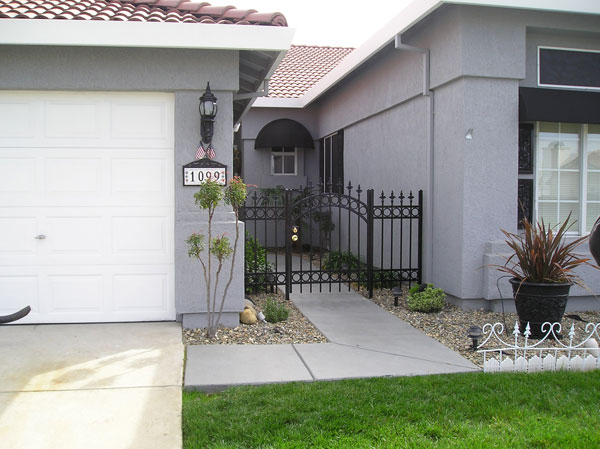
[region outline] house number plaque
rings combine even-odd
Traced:
[[[209,179],[215,181],[221,185],[227,185],[227,165],[211,160],[207,158],[203,158],[189,163],[183,166],[183,186],[197,186],[203,184]]]

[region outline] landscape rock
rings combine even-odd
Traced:
[[[245,310],[240,313],[240,322],[244,324],[251,325],[255,324],[258,320],[257,318],[256,311],[252,308],[249,307],[244,309]]]

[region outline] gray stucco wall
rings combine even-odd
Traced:
[[[175,124],[174,128],[175,154],[175,298],[177,315],[186,314],[184,325],[203,326],[204,317],[197,314],[206,310],[199,262],[188,258],[185,239],[192,233],[204,229],[208,217],[194,205],[193,195],[197,189],[182,186],[182,166],[193,160],[200,137],[198,101],[208,81],[218,100],[219,110],[215,125],[213,142],[217,155],[216,159],[232,168],[233,121],[232,96],[239,86],[238,51],[151,49],[0,46],[0,89],[29,90],[133,91],[150,91],[173,92],[175,96]],[[223,322],[228,325],[236,325],[243,302],[243,255],[240,248],[235,274],[224,309]],[[234,216],[230,209],[223,207],[215,214],[214,227],[219,234],[226,233],[233,242],[235,235]],[[229,264],[223,270],[229,272]]]
[[[596,16],[456,5],[444,5],[404,34],[403,42],[431,50],[431,98],[421,96],[423,70],[421,56],[387,47],[308,108],[316,113],[318,137],[344,128],[344,170],[346,179],[378,190],[423,188],[425,192],[425,280],[434,282],[455,297],[466,299],[497,298],[496,280],[500,274],[484,265],[502,260],[497,254],[506,252],[501,228],[515,233],[517,224],[518,86],[536,87],[537,81],[537,45],[563,46],[581,48],[600,48],[600,18]],[[585,281],[594,292],[600,292],[600,277],[592,270],[581,270]],[[574,288],[572,295],[590,294]],[[473,139],[467,140],[466,135],[471,128]]]

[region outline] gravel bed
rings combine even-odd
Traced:
[[[466,311],[448,303],[441,312],[433,313],[412,312],[406,308],[405,297],[400,298],[399,305],[394,307],[394,298],[390,290],[380,290],[374,292],[373,302],[422,331],[427,335],[437,340],[446,346],[456,351],[479,367],[483,367],[483,358],[482,354],[472,351],[472,341],[467,336],[468,329],[472,324],[482,327],[487,323],[505,322],[504,341],[515,341],[512,332],[517,317],[516,313],[506,313],[503,320],[503,313],[479,310]],[[575,324],[575,337],[574,342],[578,343],[586,334],[584,329],[587,322],[596,323],[600,322],[600,312],[573,312],[586,321],[583,322],[566,317],[572,313],[566,314],[562,322],[562,334],[566,336],[572,324]],[[558,345],[553,345],[547,340],[542,344],[546,347]],[[568,345],[568,340],[563,342]],[[506,336],[508,327],[508,338]]]
[[[511,341],[514,324],[517,319],[516,313],[503,313],[480,310],[464,310],[448,303],[440,312],[434,313],[413,312],[407,309],[405,297],[400,298],[398,307],[394,306],[394,298],[390,290],[376,290],[372,299],[374,303],[460,354],[481,368],[484,360],[482,354],[472,351],[472,342],[467,336],[468,329],[472,324],[482,327],[487,323],[505,323],[504,341]],[[264,303],[270,298],[285,305],[289,310],[288,320],[277,323],[259,322],[253,325],[240,325],[234,328],[219,327],[215,339],[207,339],[205,329],[183,329],[183,340],[185,345],[219,344],[279,344],[326,343],[327,339],[299,310],[291,301],[286,301],[282,293],[268,294],[263,293],[250,296],[257,311],[262,310]],[[575,340],[577,344],[586,333],[584,329],[587,322],[600,323],[600,311],[594,312],[576,312],[585,322],[570,318],[566,314],[562,322],[562,332],[565,336],[573,323],[576,333]],[[549,340],[544,343],[544,347],[559,346]],[[366,297],[366,291],[359,292]]]
[[[280,293],[272,294],[266,294],[262,293],[249,296],[255,304],[255,309],[262,312],[265,301],[269,298],[285,305],[289,311],[288,319],[279,323],[258,322],[253,325],[247,325],[241,324],[234,328],[219,327],[213,340],[206,338],[206,329],[183,329],[183,341],[185,345],[220,344],[259,344],[324,343],[328,341],[324,335],[307,319],[291,301],[286,301],[284,296]]]

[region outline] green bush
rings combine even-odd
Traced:
[[[365,265],[359,258],[350,252],[346,252],[332,251],[327,254],[327,256],[323,262],[323,268],[327,270],[340,270],[342,267],[342,265],[346,265],[349,270],[359,269]]]
[[[322,265],[324,270],[342,270],[342,266],[346,265],[348,270],[363,270],[358,273],[358,279],[355,278],[353,273],[352,282],[357,281],[359,286],[363,287],[366,286],[367,277],[366,272],[366,264],[360,260],[360,258],[350,252],[333,251],[328,253]]]
[[[265,303],[263,313],[267,322],[274,323],[287,320],[289,315],[289,311],[285,305],[278,302],[269,298]]]
[[[407,308],[412,311],[423,312],[427,313],[438,312],[443,309],[445,303],[444,299],[446,295],[444,291],[440,288],[434,288],[433,284],[428,284],[425,290],[419,293],[419,285],[414,285],[409,291],[407,298]]]
[[[273,271],[273,267],[271,263],[267,262],[266,253],[266,249],[259,243],[257,239],[250,237],[246,232],[245,249],[245,270],[249,273],[260,273],[271,272]],[[262,284],[265,284],[266,280],[264,276],[254,276],[252,284],[251,286],[246,285],[246,292],[249,293],[253,291]]]

